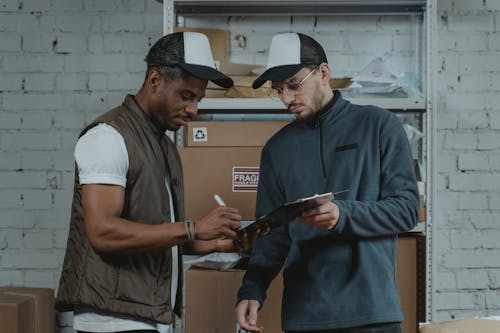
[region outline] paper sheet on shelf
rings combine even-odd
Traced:
[[[353,81],[357,82],[366,87],[371,86],[375,87],[378,86],[385,86],[393,84],[397,82],[397,77],[390,72],[387,67],[384,60],[380,57],[377,57],[361,70],[359,74],[353,77]]]
[[[237,253],[216,252],[205,255],[190,258],[184,261],[185,264],[194,264],[199,263],[204,261],[219,262],[233,262],[237,261],[242,257]]]
[[[352,79],[353,83],[349,87],[345,89],[345,93],[353,95],[358,94],[371,94],[384,95],[384,97],[407,98],[408,94],[402,83],[406,78],[404,73],[396,75],[390,72],[383,58],[377,57],[366,66],[356,75]]]

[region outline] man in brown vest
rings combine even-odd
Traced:
[[[235,246],[236,231],[240,226],[241,217],[237,209],[219,206],[197,221],[184,218],[182,169],[176,146],[165,134],[166,130],[176,131],[197,114],[198,103],[204,96],[208,80],[226,88],[232,86],[232,80],[217,70],[213,61],[208,40],[202,33],[182,32],[165,35],[153,45],[146,58],[147,70],[145,81],[136,95],[128,95],[121,105],[103,114],[83,130],[75,148],[76,170],[70,228],[57,301],[59,310],[74,310],[74,328],[79,332],[170,332],[174,312],[179,314],[181,300],[182,272],[181,247],[195,253],[207,253],[215,251],[231,251]]]

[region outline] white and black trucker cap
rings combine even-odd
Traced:
[[[271,42],[266,69],[253,83],[252,87],[256,89],[263,85],[267,80],[276,81],[282,81],[291,77],[306,65],[318,65],[322,63],[327,63],[327,58],[324,50],[318,42],[309,36],[299,33],[282,33],[274,36]]]
[[[201,79],[209,80],[222,87],[229,88],[233,86],[233,80],[229,77],[218,71],[214,60],[213,59],[208,39],[204,34],[196,32],[176,32],[164,36],[157,41],[150,49],[145,59],[148,67],[161,66],[178,66],[182,68],[192,75]]]

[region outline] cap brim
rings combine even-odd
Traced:
[[[233,86],[233,80],[229,77],[218,71],[210,67],[201,65],[187,64],[183,63],[178,65],[194,76],[203,79],[212,81],[215,84],[224,88],[229,88]]]
[[[252,85],[253,89],[256,89],[263,85],[268,80],[277,82],[286,80],[295,74],[307,64],[296,64],[294,65],[286,65],[274,67],[267,70],[263,73],[254,81]]]

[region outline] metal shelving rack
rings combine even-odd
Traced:
[[[341,0],[319,1],[289,0],[234,0],[230,1],[202,0],[163,0],[164,34],[172,32],[176,21],[182,22],[182,16],[282,16],[305,15],[319,16],[330,15],[422,15],[422,36],[417,36],[416,52],[420,54],[421,61],[418,65],[417,71],[422,83],[421,92],[405,98],[389,98],[358,96],[351,96],[347,99],[356,104],[374,104],[400,113],[411,112],[420,115],[418,122],[425,136],[419,153],[426,166],[426,221],[422,230],[426,236],[425,254],[426,266],[425,311],[426,321],[432,321],[434,314],[433,306],[435,299],[434,287],[432,283],[434,274],[434,252],[432,244],[433,225],[433,211],[435,198],[436,160],[436,144],[434,136],[436,120],[435,103],[435,62],[437,15],[437,0]],[[274,113],[286,113],[279,99],[221,98],[207,98],[200,103],[199,108],[205,119],[211,119],[210,114],[217,110],[223,116],[225,112],[232,113],[236,110],[241,113],[256,112],[265,116]],[[183,134],[180,130],[176,137],[177,142],[183,142]]]

